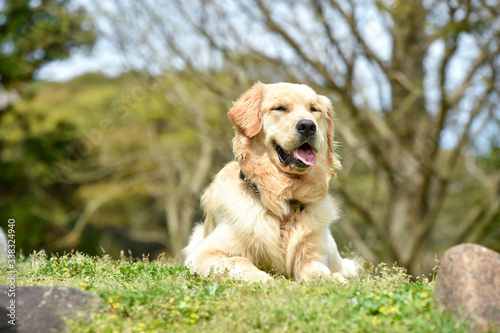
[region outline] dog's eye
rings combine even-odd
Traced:
[[[274,107],[273,110],[280,111],[287,111],[285,107],[283,106],[276,106],[278,107]]]
[[[310,107],[311,112],[320,112],[320,110],[313,106]]]

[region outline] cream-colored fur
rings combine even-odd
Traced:
[[[202,196],[202,204],[206,217],[205,222],[195,227],[188,246],[182,251],[186,258],[185,262],[193,272],[204,275],[212,273],[227,273],[229,277],[253,281],[265,281],[271,279],[271,273],[282,274],[289,278],[306,280],[318,275],[327,275],[343,282],[345,277],[358,275],[359,266],[355,261],[341,258],[328,227],[339,217],[337,204],[328,194],[329,182],[340,165],[334,150],[333,135],[333,112],[329,101],[326,97],[318,95],[308,86],[287,83],[267,84],[257,83],[239,99],[228,114],[236,127],[236,135],[233,141],[233,149],[237,160],[226,165],[216,176]],[[303,144],[304,136],[297,132],[298,124],[302,119],[314,124],[315,133],[308,136],[310,145],[316,154],[316,163],[310,166],[281,163],[274,146],[275,142],[290,154]],[[299,214],[291,209],[290,200],[299,200],[306,208]],[[240,178],[240,169],[248,181],[256,185],[259,194]]]

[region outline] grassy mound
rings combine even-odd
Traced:
[[[43,252],[20,260],[17,265],[17,286],[52,285],[63,285],[97,292],[107,305],[99,312],[95,314],[90,325],[76,322],[69,322],[71,332],[316,332],[468,332],[470,328],[467,322],[458,321],[433,304],[434,283],[425,278],[416,278],[414,283],[402,268],[381,266],[372,268],[359,278],[343,286],[326,278],[318,278],[308,282],[295,282],[279,277],[267,284],[256,284],[224,279],[220,276],[206,277],[193,276],[186,267],[177,265],[162,258],[151,261],[147,258],[136,260],[124,257],[120,260],[113,260],[109,256],[91,257],[78,253],[48,258]],[[0,271],[0,284],[7,284],[7,274]]]

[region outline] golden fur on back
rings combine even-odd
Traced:
[[[237,160],[227,164],[216,176],[202,196],[202,204],[206,218],[204,223],[195,227],[188,246],[182,251],[186,258],[185,263],[196,273],[206,275],[212,272],[227,272],[229,277],[255,281],[265,281],[271,278],[270,274],[277,273],[293,279],[308,279],[317,275],[329,275],[339,280],[356,275],[359,267],[354,261],[340,257],[329,227],[338,217],[337,206],[328,193],[329,183],[340,165],[334,149],[333,109],[327,97],[317,95],[309,86],[286,83],[270,84],[258,83],[240,97],[228,114],[237,129],[232,148]]]

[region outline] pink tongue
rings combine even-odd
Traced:
[[[298,148],[300,149],[296,149],[295,154],[297,158],[305,164],[310,166],[315,165],[316,161],[316,154],[313,149],[309,149],[305,150]]]

